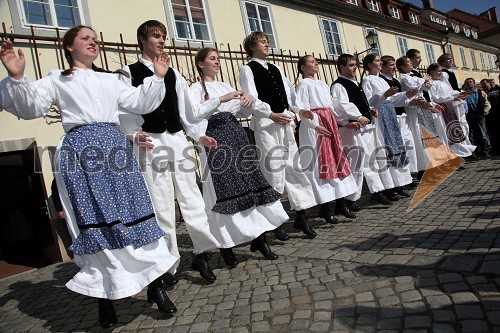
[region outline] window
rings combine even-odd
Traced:
[[[372,10],[373,11],[378,12],[379,10],[378,4],[377,0],[368,0],[368,9]]]
[[[407,43],[407,39],[403,37],[398,36],[397,38],[399,51],[400,51],[400,56],[404,56],[408,50],[409,49]]]
[[[416,24],[420,23],[419,22],[418,19],[418,15],[414,12],[410,12],[409,15],[411,23]]]
[[[268,35],[269,39],[270,46],[275,49],[277,49],[277,42],[276,42],[274,30],[271,18],[270,8],[268,6],[251,2],[245,1],[244,4],[244,9],[246,14],[248,27],[250,33],[256,31],[263,31]]]
[[[428,61],[428,64],[436,63],[436,60],[433,47],[432,44],[430,44],[426,43],[425,46],[426,53]]]
[[[378,43],[367,53],[372,53],[380,55],[382,55],[381,49],[379,44]],[[376,29],[372,28],[365,28],[365,36],[369,34],[370,32],[377,33]],[[372,46],[367,44],[369,43],[366,43],[368,49],[369,48],[371,47]]]
[[[468,67],[466,59],[465,52],[463,48],[464,47],[459,47],[459,51],[462,63],[462,67],[468,68],[466,67]]]
[[[481,68],[482,70],[486,70],[486,66],[485,62],[484,55],[483,53],[479,53],[480,60],[481,64]]]
[[[69,28],[75,25],[82,24],[83,25],[81,7],[78,0],[22,0],[22,12],[24,25],[33,25],[52,28]]]
[[[453,53],[452,46],[449,42],[445,47],[446,53],[449,53],[452,57],[454,60],[454,55]],[[456,66],[455,62],[453,66]]]
[[[492,58],[491,54],[489,54],[487,55],[488,61],[489,69],[494,69],[497,68],[493,66]]]
[[[400,18],[399,11],[396,7],[390,6],[389,7],[391,16],[398,19]]]
[[[175,33],[176,38],[182,40],[205,41],[211,41],[210,31],[208,25],[205,6],[203,0],[171,0],[171,9]]]
[[[473,69],[478,69],[477,64],[475,56],[475,53],[471,48],[470,53]]]
[[[351,4],[358,5],[357,2],[357,0],[346,0],[346,2]]]
[[[331,56],[335,55],[339,55],[343,53],[338,26],[337,22],[325,19],[321,19],[323,34],[326,45],[327,54]]]

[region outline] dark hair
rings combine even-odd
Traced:
[[[405,56],[402,56],[396,60],[396,66],[399,72],[402,72],[402,69],[405,64],[406,64],[407,60],[409,60],[409,57]]]
[[[396,61],[396,60],[393,56],[387,55],[385,55],[380,58],[380,61],[381,59],[383,65],[386,66],[388,65],[389,61]]]
[[[257,42],[260,38],[264,37],[265,38],[269,41],[269,37],[268,36],[265,32],[260,31],[257,31],[253,32],[244,39],[243,43],[244,49],[246,53],[249,57],[253,57],[253,52],[252,47],[257,44]]]
[[[475,79],[471,77],[467,78],[464,80],[464,83],[469,80],[473,80],[474,84],[475,83]]]
[[[337,68],[340,73],[340,66],[347,66],[347,63],[352,60],[356,60],[353,55],[349,54],[342,54],[338,57],[337,62]]]
[[[420,51],[416,49],[410,49],[406,52],[406,56],[412,59],[415,58],[417,54],[420,54]]]
[[[439,64],[435,63],[431,64],[430,64],[427,69],[427,74],[429,74],[429,75],[434,71],[440,67],[442,67]]]
[[[218,54],[218,50],[214,48],[210,48],[206,47],[208,48],[203,48],[198,51],[195,56],[195,65],[200,76],[200,80],[204,91],[205,93],[204,97],[205,101],[209,99],[209,95],[207,90],[205,81],[203,77],[203,73],[201,68],[198,66],[198,62],[202,62],[206,59],[210,52],[217,52]]]
[[[165,36],[167,33],[166,28],[164,24],[156,20],[148,20],[140,25],[137,29],[137,42],[141,51],[143,50],[143,46],[142,44],[141,37],[147,39],[149,31],[153,29],[159,29]]]
[[[442,55],[438,57],[437,62],[440,65],[442,65],[446,59],[447,57],[451,57],[451,54],[447,53],[443,53]]]
[[[363,59],[363,70],[360,81],[362,82],[364,76],[367,70],[368,71],[369,69],[369,64],[371,64],[376,58],[379,55],[375,53],[373,53],[366,55]]]

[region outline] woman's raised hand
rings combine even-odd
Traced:
[[[229,93],[219,97],[220,102],[222,103],[227,102],[234,99],[242,99],[243,91],[241,90],[236,90],[238,91],[233,91]]]
[[[155,75],[161,78],[164,78],[170,66],[170,56],[167,52],[163,52],[156,56],[153,61]]]
[[[0,52],[0,58],[9,75],[10,76],[15,79],[21,79],[24,75],[24,71],[26,63],[24,55],[21,49],[18,49],[18,56],[16,56],[11,40],[7,40],[2,43],[2,46]]]

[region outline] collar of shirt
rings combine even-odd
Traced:
[[[266,60],[255,58],[251,58],[250,61],[254,61],[257,62],[267,69],[268,69],[268,62]]]
[[[388,79],[388,80],[392,80],[396,79],[392,76],[387,75],[381,72],[380,73],[379,75],[384,77]]]
[[[140,59],[139,57],[139,61],[142,63],[152,71],[154,72],[154,66],[153,62],[152,62],[141,57]]]
[[[349,78],[342,75],[339,75],[339,77],[341,77],[345,79],[349,80],[355,83],[359,86],[359,82],[354,78]]]

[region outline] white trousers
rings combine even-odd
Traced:
[[[268,119],[258,119],[253,122],[256,144],[262,172],[264,176],[269,183],[277,192],[282,193],[286,189],[292,210],[303,210],[314,206],[317,204],[315,200],[311,184],[302,169],[300,163],[300,158],[293,132],[292,125],[279,125],[272,122],[271,124]]]
[[[417,173],[418,171],[417,160],[417,156],[414,138],[408,123],[408,118],[406,114],[397,116],[398,122],[400,126],[401,132],[402,137],[405,145],[406,153],[409,159],[409,164],[408,166],[411,173]]]
[[[394,188],[394,183],[391,174],[388,169],[383,167],[379,160],[381,158],[377,152],[376,147],[381,145],[376,145],[377,140],[372,125],[366,125],[371,127],[360,130],[350,129],[344,127],[338,128],[344,146],[345,152],[349,159],[352,172],[359,190],[355,193],[345,197],[347,200],[356,201],[361,197],[363,181],[365,178],[367,183],[370,193],[376,193],[388,188]]]
[[[188,232],[192,240],[195,254],[220,247],[214,236],[210,233],[210,229],[205,210],[204,201],[196,181],[196,177],[195,173],[196,167],[195,163],[190,159],[184,159],[179,161],[169,162],[164,162],[161,166],[157,165],[154,167],[150,164],[141,165],[154,207],[158,224],[166,234],[166,240],[171,254],[179,256],[179,252],[177,244],[175,217],[175,199],[176,197]]]

